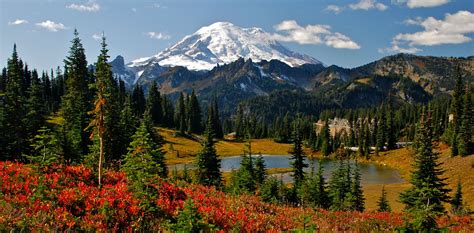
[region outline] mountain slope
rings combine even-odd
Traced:
[[[184,66],[191,70],[210,70],[218,64],[228,64],[240,58],[251,59],[254,61],[269,60],[275,59],[285,63],[291,66],[299,66],[305,64],[322,64],[317,60],[309,56],[300,54],[289,50],[273,39],[272,35],[259,28],[242,28],[234,25],[228,22],[218,22],[207,26],[203,27],[194,33],[185,37],[176,44],[168,48],[154,56],[146,58],[141,58],[133,61],[128,65],[131,67],[143,67],[148,65],[157,63],[163,66]]]

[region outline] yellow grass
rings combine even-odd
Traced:
[[[192,161],[201,148],[200,138],[194,135],[194,139],[183,137],[175,137],[174,135],[175,131],[170,129],[158,128],[158,132],[163,136],[166,142],[164,149],[166,151],[167,161],[169,165],[180,163],[184,163]],[[291,148],[291,144],[276,143],[271,139],[254,139],[251,144],[252,146],[252,154],[258,154],[260,153],[264,154],[281,155],[288,154],[288,152]],[[216,143],[216,150],[218,155],[223,157],[239,155],[243,153],[244,146],[245,142],[221,140]]]
[[[460,180],[463,187],[463,196],[464,200],[472,210],[474,207],[474,184],[474,168],[471,167],[474,160],[474,155],[463,157],[458,156],[454,157],[450,157],[450,149],[445,145],[440,145],[438,149],[440,156],[439,162],[442,162],[442,167],[445,171],[444,176],[447,180],[448,186],[452,191],[451,196],[453,196],[457,186],[458,180]],[[400,174],[405,181],[403,184],[387,185],[385,186],[387,190],[390,203],[395,211],[400,211],[403,207],[398,201],[398,194],[410,186],[408,182],[410,179],[410,173],[412,169],[413,157],[412,158],[413,152],[409,149],[403,148],[382,153],[379,157],[373,156],[370,161],[382,165],[390,166],[399,170]],[[377,200],[381,193],[382,185],[369,185],[364,188],[367,201],[366,202],[368,209],[375,208]]]

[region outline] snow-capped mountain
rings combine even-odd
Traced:
[[[293,67],[305,64],[321,64],[321,62],[312,57],[291,51],[286,48],[274,39],[271,34],[264,31],[260,28],[242,28],[234,25],[228,22],[218,22],[201,28],[194,33],[185,37],[176,44],[151,57],[142,58],[135,60],[128,64],[129,67],[136,70],[143,70],[146,66],[159,64],[161,66],[184,66],[191,70],[209,70],[218,65],[231,63],[239,58],[250,59],[257,62],[263,60],[269,61],[273,59],[281,61]]]

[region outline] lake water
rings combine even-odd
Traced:
[[[359,166],[361,174],[361,184],[385,184],[402,183],[403,180],[397,170],[388,167],[367,163],[359,163]],[[311,162],[312,162],[316,173],[320,162],[324,168],[324,175],[328,180],[330,177],[332,172],[337,168],[339,161],[337,160],[322,159],[316,158],[310,158],[305,160],[309,166],[306,170],[306,172],[310,172]],[[291,162],[289,155],[263,155],[265,162],[266,168],[289,168]],[[240,165],[241,157],[239,156],[233,156],[231,157],[225,157],[221,158],[221,171],[227,172],[238,169]],[[286,182],[291,182],[292,179],[289,173],[285,173],[281,174],[275,174],[275,176],[282,179]],[[170,166],[170,169],[183,169],[185,164],[178,164],[176,165]],[[188,168],[192,169],[193,164],[186,164]]]

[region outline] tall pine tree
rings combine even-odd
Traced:
[[[412,187],[407,190],[400,195],[400,199],[405,205],[406,212],[415,212],[427,210],[436,215],[443,214],[445,210],[444,209],[443,203],[449,201],[449,197],[448,195],[449,189],[446,188],[445,178],[441,178],[444,172],[440,167],[441,165],[438,161],[439,154],[433,151],[433,137],[431,121],[431,111],[428,110],[428,113],[423,113],[415,141],[416,153],[414,157],[415,162],[411,180]]]
[[[72,46],[70,47],[69,54],[64,61],[65,63],[66,89],[65,95],[62,97],[61,114],[64,119],[64,128],[66,139],[65,157],[68,162],[78,162],[83,155],[87,154],[89,139],[89,133],[84,130],[89,124],[88,112],[91,106],[90,102],[91,96],[88,89],[89,79],[89,74],[87,68],[87,62],[83,46],[77,30],[75,30],[72,42]]]

